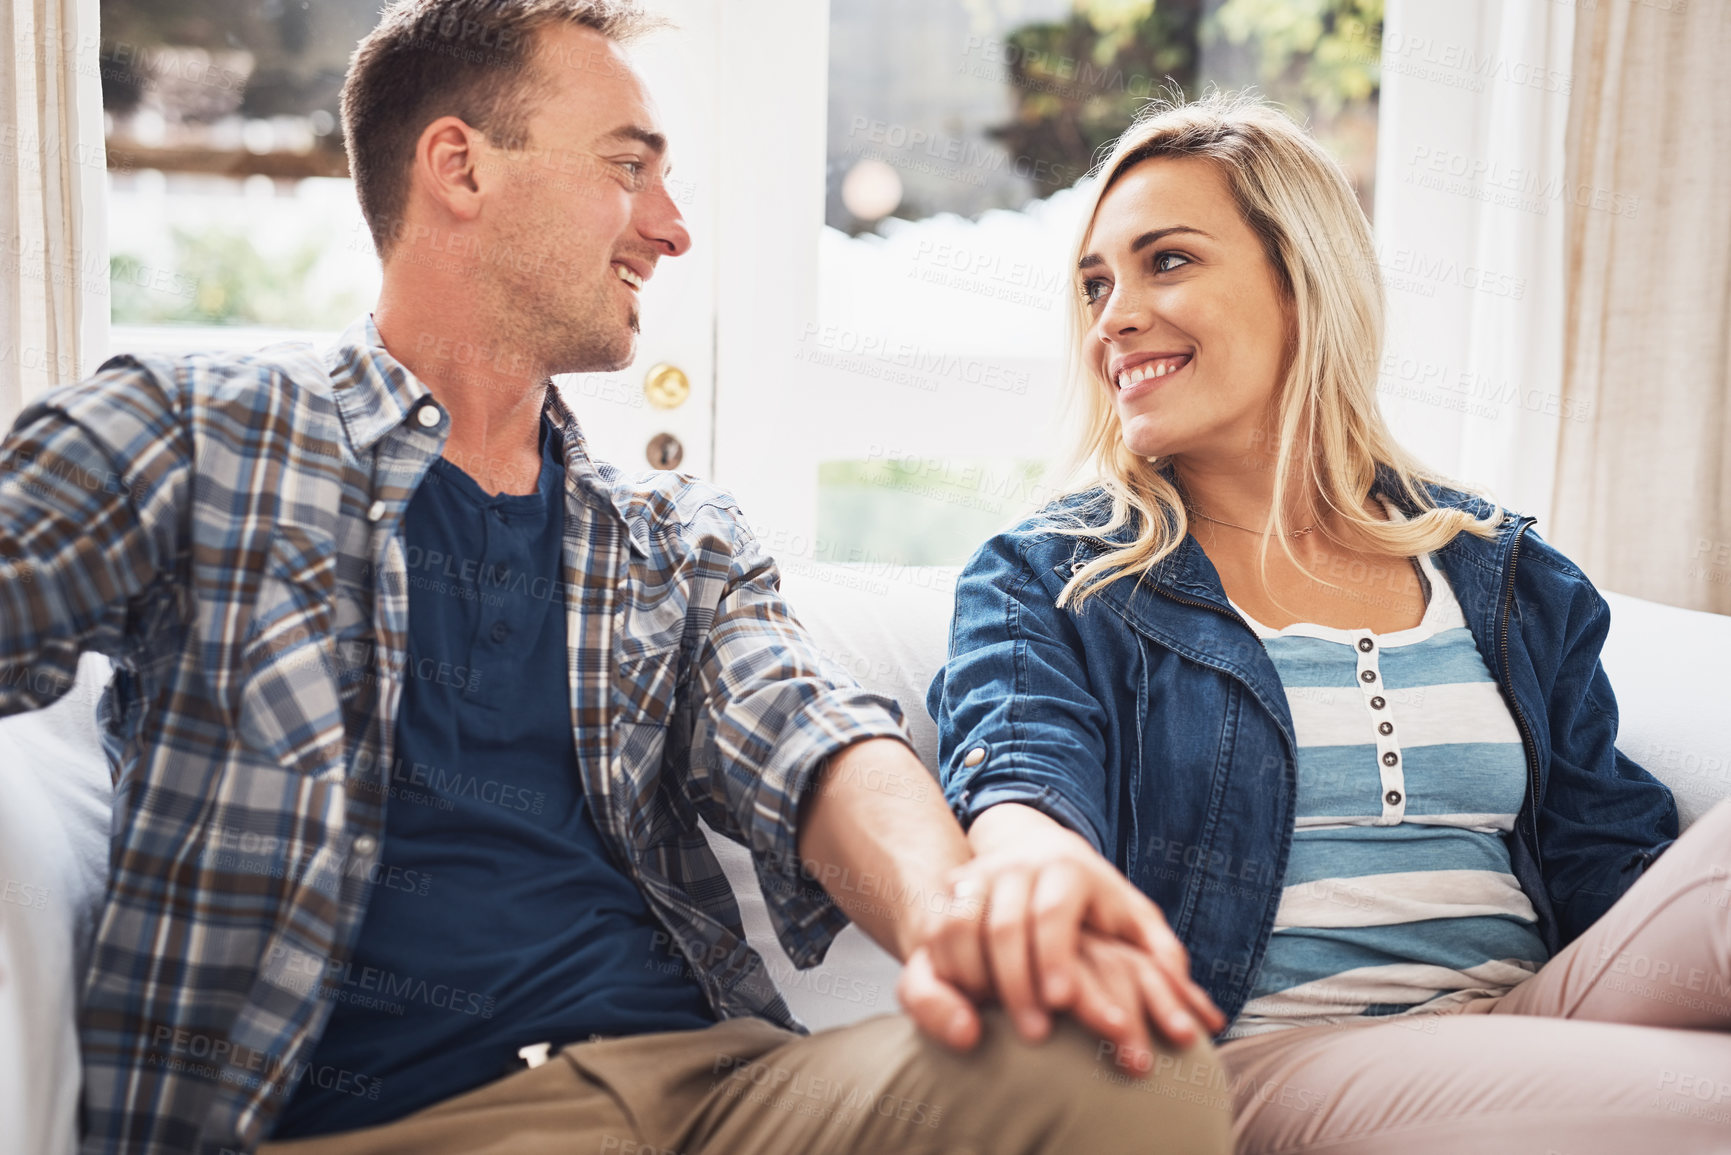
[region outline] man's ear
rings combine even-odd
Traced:
[[[480,150],[485,146],[481,133],[456,116],[443,116],[429,123],[418,138],[413,167],[412,182],[420,185],[422,192],[437,202],[460,224],[472,223],[481,212]]]

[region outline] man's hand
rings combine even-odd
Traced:
[[[950,872],[953,897],[949,918],[938,919],[924,946],[924,959],[910,958],[901,993],[912,1016],[957,1017],[935,983],[979,1001],[996,996],[1024,1038],[1035,1041],[1049,1032],[1051,1011],[1068,1010],[1099,1035],[1121,1044],[1120,1054],[1135,1044],[1146,1050],[1145,1018],[1176,1046],[1189,1046],[1204,1027],[1210,1034],[1224,1028],[1225,1018],[1190,975],[1188,954],[1157,907],[1085,840],[1034,809],[1003,803],[977,817],[969,839],[979,856]]]

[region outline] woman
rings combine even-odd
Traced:
[[[1082,454],[1095,480],[981,549],[959,581],[950,660],[927,697],[941,730],[945,790],[981,853],[1023,862],[986,880],[990,903],[1027,903],[1041,865],[1103,853],[1155,902],[1190,955],[1191,973],[1231,1023],[1219,1036],[1241,1151],[1357,1150],[1566,1152],[1731,1150],[1731,803],[1721,804],[1680,839],[1670,791],[1614,749],[1617,707],[1599,660],[1608,610],[1589,582],[1519,516],[1443,484],[1395,445],[1375,404],[1383,299],[1369,226],[1335,164],[1285,117],[1252,100],[1219,97],[1145,114],[1097,169],[1097,199],[1078,251],[1074,374],[1088,418]]]

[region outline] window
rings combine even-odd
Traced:
[[[807,333],[800,357],[820,398],[819,536],[835,558],[958,564],[990,533],[1014,523],[1053,494],[1064,443],[1062,381],[1070,249],[1080,224],[1078,183],[1099,153],[1152,97],[1253,86],[1303,118],[1345,169],[1368,213],[1373,198],[1382,0],[831,0],[825,230],[819,250],[819,321]]]
[[[377,269],[347,174],[337,119],[338,94],[348,58],[383,6],[374,0],[251,0],[241,3],[188,0],[103,0],[101,64],[110,178],[111,297],[115,347],[257,346],[261,330],[336,331],[371,303],[377,291]]]

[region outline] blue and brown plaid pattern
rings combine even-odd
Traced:
[[[367,316],[328,351],[285,345],[245,357],[113,358],[91,379],[50,393],[25,410],[0,448],[0,715],[44,706],[71,688],[80,651],[107,653],[117,669],[99,710],[116,786],[109,888],[98,925],[82,1006],[85,1151],[130,1152],[250,1150],[299,1079],[331,1005],[324,977],[342,968],[375,883],[405,660],[408,575],[398,526],[450,425],[425,386],[389,355]],[[751,848],[777,933],[799,966],[817,963],[846,919],[797,865],[797,810],[823,758],[864,737],[904,735],[895,703],[864,693],[825,663],[779,596],[777,570],[726,493],[674,473],[628,475],[589,459],[577,421],[551,387],[545,407],[564,435],[567,511],[564,548],[572,729],[585,790],[603,839],[682,950],[720,1016],[756,1015],[795,1026],[760,957],[746,945],[738,908],[697,820]]]

